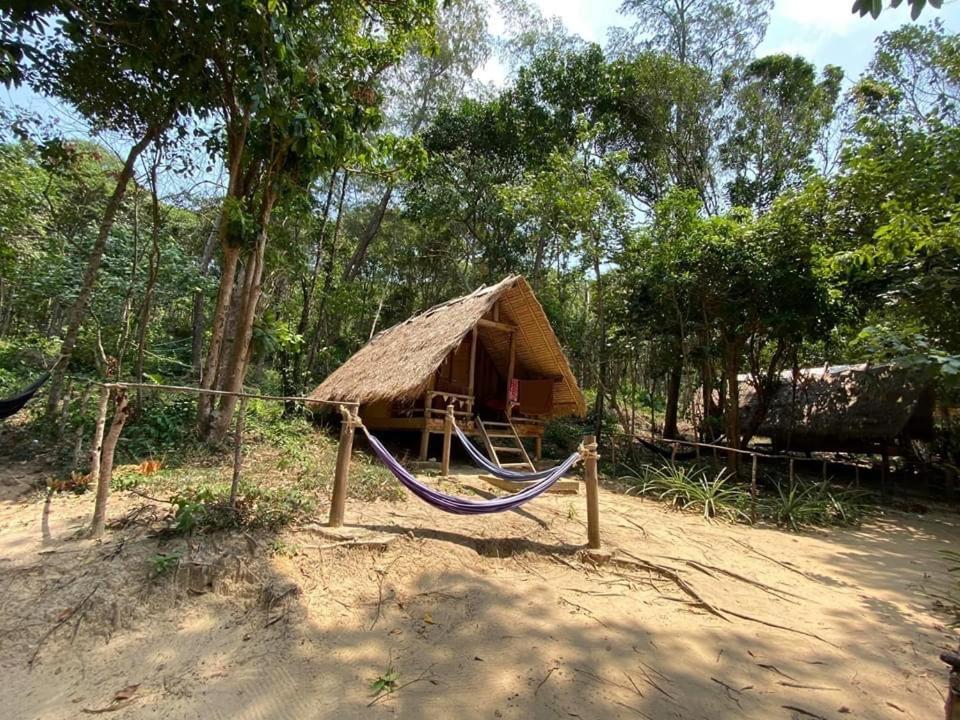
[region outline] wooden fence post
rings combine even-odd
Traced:
[[[98,408],[98,414],[95,428],[95,432],[91,447],[89,479],[89,484],[94,486],[99,480],[101,454],[106,421],[106,416],[109,402],[110,390],[108,386],[103,385],[100,389]]]
[[[355,421],[351,411],[341,405],[340,410],[343,417],[339,442],[329,520],[329,527],[341,527],[343,523],[347,486],[352,449]]]
[[[451,446],[453,424],[455,420],[453,403],[452,402],[447,405],[444,421],[443,442],[441,468],[441,476],[445,478],[449,476],[449,470]]]
[[[757,481],[758,458],[755,452],[752,456],[751,479],[751,523],[755,524],[757,521],[757,498],[758,494]]]
[[[601,549],[599,517],[598,458],[596,436],[588,435],[583,438],[585,480],[586,488],[588,536],[588,549]]]
[[[231,508],[236,510],[236,505],[242,461],[242,437],[248,396],[244,395],[241,397],[236,420],[235,431],[234,457],[232,478],[229,503]]]
[[[128,414],[128,400],[125,388],[119,388],[115,398],[115,409],[110,428],[103,443],[102,454],[98,476],[97,489],[91,532],[92,538],[99,538],[103,533],[105,526],[106,510],[112,476],[115,451]]]

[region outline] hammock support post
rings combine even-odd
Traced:
[[[340,406],[340,411],[343,417],[339,442],[328,526],[333,527],[341,527],[343,524],[346,495],[355,426],[355,419],[349,410],[343,406]]]
[[[441,476],[445,478],[449,476],[450,457],[452,436],[453,425],[455,421],[454,410],[454,406],[451,401],[447,406],[444,419],[443,442],[441,470]]]
[[[586,435],[583,440],[584,477],[586,488],[588,539],[588,549],[601,549],[599,517],[598,461],[596,437],[592,435]]]

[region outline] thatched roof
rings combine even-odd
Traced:
[[[493,286],[481,288],[468,295],[437,305],[380,333],[328,377],[310,394],[311,398],[369,403],[379,401],[412,401],[423,393],[431,376],[450,352],[456,348],[482,317],[500,301],[499,321],[516,325],[516,365],[518,377],[555,378],[554,415],[582,415],[586,412],[584,399],[561,347],[540,304],[526,280],[519,276],[510,276]],[[500,374],[506,377],[509,358],[509,340],[506,334],[479,327],[479,338]]]
[[[869,442],[889,441],[903,435],[916,438],[926,438],[932,434],[934,398],[931,373],[919,367],[886,364],[880,365],[860,365],[801,369],[797,380],[795,403],[792,371],[783,372],[780,386],[757,433],[794,446],[838,446],[848,441]],[[740,376],[741,422],[746,423],[756,407],[756,391],[746,376]]]

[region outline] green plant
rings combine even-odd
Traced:
[[[704,468],[669,463],[662,467],[648,467],[643,478],[627,477],[623,479],[636,485],[639,479],[639,493],[651,494],[684,510],[698,510],[705,518],[724,517],[734,520],[747,518],[743,509],[748,496],[746,491],[736,486],[732,475],[723,469],[711,476]]]
[[[761,510],[764,515],[779,525],[798,530],[806,526],[846,525],[855,524],[861,520],[867,509],[862,494],[854,490],[834,490],[827,482],[813,483],[798,482],[776,484],[777,495],[762,500]]]
[[[375,697],[385,693],[390,693],[397,689],[399,678],[399,674],[390,663],[385,672],[377,676],[371,683],[370,687],[371,691]]]
[[[161,553],[155,555],[149,559],[153,575],[157,577],[166,575],[177,567],[181,558],[181,554],[176,552],[167,554]]]

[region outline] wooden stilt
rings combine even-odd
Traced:
[[[822,464],[822,482],[826,483],[827,481],[827,462],[825,459]]]
[[[598,458],[596,436],[588,435],[583,438],[583,447],[585,452],[584,465],[584,474],[586,489],[588,537],[588,548],[593,549],[601,549],[599,518]]]
[[[757,521],[757,507],[758,491],[757,482],[758,458],[756,454],[752,454],[751,477],[751,522],[755,524]]]
[[[542,458],[542,437],[538,435],[534,437],[535,460],[539,462]]]
[[[98,414],[95,428],[95,432],[91,447],[89,478],[89,483],[91,486],[97,484],[99,480],[101,453],[106,421],[106,416],[109,402],[110,388],[102,385],[100,389],[98,408]]]
[[[340,410],[343,417],[337,457],[329,520],[329,527],[341,527],[343,522],[348,479],[355,425],[355,419],[347,409],[341,406]]]
[[[789,481],[791,485],[794,483],[795,477],[795,461],[792,457],[789,461]]]
[[[419,461],[426,461],[428,457],[429,442],[430,434],[429,429],[424,428],[421,434],[421,438],[419,454]]]
[[[236,418],[233,469],[229,503],[231,508],[236,509],[236,505],[242,461],[242,437],[245,418],[246,406],[248,398],[244,395],[240,400],[237,416]]]
[[[442,477],[449,477],[449,472],[450,456],[452,436],[453,424],[455,420],[454,411],[454,404],[448,404],[444,420],[443,445],[442,451],[441,474]]]
[[[673,442],[675,443],[672,443],[671,452],[671,462],[675,462],[676,458],[677,448],[677,443]]]

